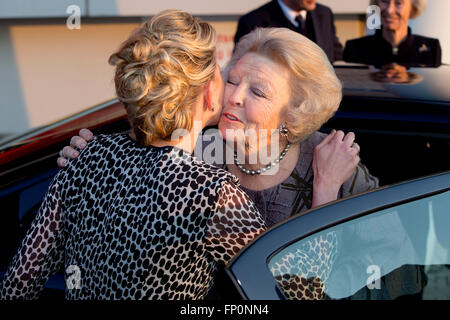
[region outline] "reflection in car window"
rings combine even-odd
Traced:
[[[328,278],[331,267],[334,263],[336,257],[337,247],[337,237],[335,232],[327,232],[329,233],[314,236],[304,241],[294,244],[279,254],[270,262],[269,266],[272,274],[286,296],[289,300],[320,300],[324,299],[324,283]]]
[[[343,223],[307,237],[289,245],[271,258],[268,263],[268,267],[287,299],[330,299],[375,300],[412,298],[413,299],[450,299],[450,234],[448,230],[450,223],[450,191],[376,212],[366,216]]]

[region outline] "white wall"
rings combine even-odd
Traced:
[[[271,0],[0,0],[0,19],[9,18],[31,18],[54,17],[67,17],[66,10],[69,5],[76,5],[80,7],[82,16],[87,17],[97,17],[106,16],[110,17],[119,16],[147,16],[152,15],[162,10],[172,8],[177,8],[185,10],[193,14],[200,15],[240,15],[262,5]],[[336,13],[351,14],[360,14],[365,12],[368,1],[364,0],[321,0],[320,3],[330,6]]]
[[[318,0],[319,3],[329,6],[333,11],[334,13],[339,14],[364,14],[369,4],[369,0]]]
[[[138,0],[118,0],[114,1],[108,0],[89,0],[88,5],[89,16],[100,16],[104,15],[109,16],[113,15],[128,16],[138,16],[144,14],[149,15],[154,14],[162,10],[172,8],[178,8],[188,11],[193,14],[202,15],[240,15],[258,7],[272,0],[268,0],[170,0],[163,0],[165,1],[155,0],[146,1]],[[367,4],[365,0],[320,0],[319,2],[330,7],[337,13],[353,14],[356,13],[360,14],[366,11]]]
[[[22,18],[47,18],[63,17],[67,16],[66,9],[71,5],[76,5],[80,7],[82,16],[86,14],[86,2],[89,0],[0,0],[0,19]]]
[[[419,18],[410,21],[410,25],[412,32],[421,35],[440,39],[442,51],[442,57],[443,63],[450,64],[450,0],[429,0],[427,9]]]
[[[11,132],[19,132],[30,127],[30,123],[22,91],[23,87],[21,83],[17,68],[17,60],[8,27],[0,25],[0,135]]]
[[[27,129],[55,121],[107,100],[115,97],[113,79],[113,68],[106,63],[109,55],[115,51],[123,40],[127,38],[131,31],[138,26],[139,22],[127,23],[85,23],[81,22],[81,29],[68,30],[63,20],[52,23],[43,24],[25,23],[0,24],[0,135],[21,132]],[[218,34],[218,54],[221,67],[229,59],[233,46],[233,38],[236,26],[236,21],[213,21],[212,23]]]
[[[54,121],[80,111],[88,107],[114,97],[114,87],[112,82],[113,70],[107,63],[108,57],[128,35],[137,24],[86,24],[79,30],[68,30],[63,22],[59,24],[36,25],[30,24],[0,26],[0,134],[19,132]]]
[[[88,8],[89,15],[94,17],[103,16],[146,16],[153,15],[163,10],[175,8],[185,10],[192,14],[199,15],[239,15],[259,6],[268,0],[146,0],[117,0],[113,1],[109,0],[89,0],[88,4]]]
[[[88,12],[90,16],[112,15],[129,16],[151,15],[168,8],[177,8],[185,10],[193,14],[202,15],[240,15],[258,7],[272,0],[176,0],[88,0]],[[369,1],[363,0],[319,0],[318,2],[328,6],[336,13],[341,14],[361,14],[365,12]]]

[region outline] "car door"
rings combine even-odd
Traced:
[[[265,232],[237,255],[226,268],[226,272],[244,299],[294,299],[380,300],[389,299],[450,299],[450,203],[450,171],[441,174],[380,189],[333,203],[291,218]]]

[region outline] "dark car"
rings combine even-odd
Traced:
[[[385,79],[369,66],[358,66],[344,65],[336,68],[337,75],[343,83],[344,91],[344,96],[338,112],[322,129],[329,129],[333,128],[355,132],[357,141],[361,148],[361,159],[371,172],[380,179],[380,184],[384,185],[403,181],[443,171],[450,169],[450,92],[448,84],[450,77],[450,66],[445,65],[438,68],[411,68],[404,71],[415,76],[413,80],[397,83],[396,80]]]
[[[41,202],[50,183],[54,176],[58,171],[56,160],[58,153],[81,128],[91,128],[96,133],[109,133],[129,130],[129,125],[124,108],[117,100],[112,100],[46,126],[39,127],[18,135],[7,137],[0,141],[0,205],[3,209],[2,223],[0,223],[0,277],[1,279],[15,252],[20,241],[24,236],[40,206]],[[65,287],[63,270],[48,281],[43,297],[63,297],[63,291]]]
[[[265,232],[237,254],[225,269],[242,299],[270,300],[287,299],[295,300],[312,299],[314,291],[319,291],[322,299],[345,300],[389,300],[393,299],[416,300],[450,300],[450,184],[450,172],[383,188],[346,199],[297,215]],[[332,239],[320,247],[322,239]]]
[[[445,79],[450,79],[450,65],[434,69],[411,69],[407,72],[420,75],[414,78],[414,83],[396,83],[380,82],[374,75],[375,71],[366,66],[353,66],[346,65],[336,67],[337,75],[344,83],[344,96],[339,110],[331,120],[323,126],[322,131],[327,132],[332,128],[355,132],[361,149],[361,158],[372,174],[378,177],[382,186],[450,170],[450,93],[445,89]],[[80,128],[90,128],[95,134],[117,132],[129,130],[129,126],[123,106],[115,99],[53,124],[32,130],[23,134],[5,138],[0,141],[0,207],[4,207],[0,233],[0,277],[4,272],[40,205],[42,199],[51,180],[57,171],[56,160],[58,152]],[[351,220],[356,216],[366,214],[368,210],[364,209],[364,200],[355,197],[334,205],[336,209],[336,217],[346,217]],[[63,270],[47,283],[47,290],[44,296],[60,296],[64,287]],[[303,236],[317,231],[317,224],[305,224],[305,232],[292,235],[292,239],[299,239]],[[396,196],[395,186],[380,193],[373,193],[372,197],[386,200],[388,194]],[[430,190],[423,188],[418,191],[417,197],[428,195]],[[338,220],[322,221],[322,228],[335,224]],[[297,220],[293,219],[283,224],[286,228]],[[448,174],[439,178],[449,184]],[[396,202],[394,198],[383,205],[389,206]],[[359,213],[346,208],[361,208]],[[245,278],[237,278],[244,285]],[[408,184],[411,188],[415,188],[415,184]],[[306,216],[315,216],[312,212]],[[253,297],[245,293],[248,298]]]

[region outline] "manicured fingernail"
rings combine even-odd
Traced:
[[[79,154],[79,152],[74,152],[73,151],[72,156],[77,157]]]
[[[80,148],[83,148],[87,145],[85,143],[81,143],[80,146]]]
[[[64,167],[67,163],[67,160],[62,160],[62,164]]]

